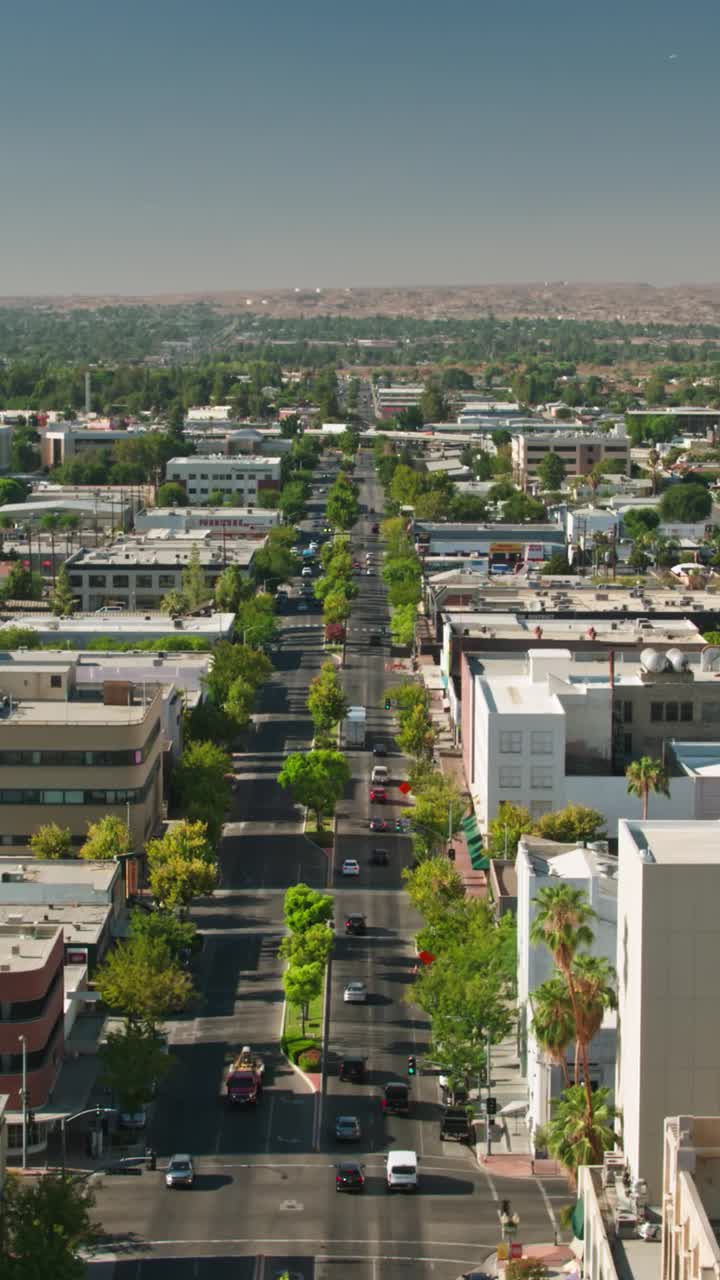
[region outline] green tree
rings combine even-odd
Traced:
[[[488,853],[491,858],[512,858],[516,856],[518,843],[522,834],[532,832],[534,824],[527,809],[504,801],[499,804],[497,815],[490,821],[488,828]]]
[[[323,603],[323,620],[325,624],[344,624],[350,616],[351,610],[351,604],[347,594],[340,589],[328,592]]]
[[[443,849],[452,834],[458,830],[463,815],[467,809],[467,800],[461,794],[457,786],[437,770],[432,770],[415,787],[416,802],[412,813],[413,843],[417,854],[424,855],[435,853]]]
[[[642,802],[642,819],[647,820],[649,798],[650,794],[661,794],[669,798],[669,777],[668,772],[660,759],[644,756],[639,759],[630,763],[627,767],[625,772],[628,794],[635,794]]]
[[[187,597],[183,591],[172,589],[162,598],[160,606],[161,611],[172,618],[179,618],[187,614],[190,610],[189,602]]]
[[[68,617],[75,612],[75,601],[66,566],[64,563],[58,572],[51,597],[51,611],[55,616]]]
[[[452,905],[465,898],[465,889],[462,879],[445,856],[428,857],[411,870],[403,869],[403,878],[407,892],[413,905],[428,922],[439,915],[445,915]]]
[[[156,498],[156,504],[158,508],[179,507],[186,507],[189,503],[189,499],[185,487],[177,482],[169,481],[158,487]]]
[[[299,883],[288,888],[284,897],[284,917],[286,925],[292,934],[304,934],[319,926],[326,928],[332,919],[334,912],[333,899],[328,895],[310,887],[303,882]]]
[[[156,901],[168,910],[185,911],[196,897],[212,895],[217,881],[217,866],[202,860],[171,855],[159,862],[151,863],[149,873],[149,880],[151,891]]]
[[[433,422],[446,421],[448,416],[448,406],[440,385],[432,378],[426,384],[420,400],[420,409],[424,422]]]
[[[432,755],[436,735],[427,711],[425,707],[418,705],[413,708],[405,715],[401,717],[401,726],[395,738],[402,752],[417,759],[429,759]]]
[[[206,583],[200,560],[198,545],[194,542],[187,563],[182,574],[182,594],[187,601],[188,611],[192,612],[209,599],[211,593]]]
[[[162,1082],[172,1069],[173,1061],[166,1051],[166,1041],[155,1029],[134,1025],[127,1025],[122,1030],[109,1032],[105,1042],[98,1048],[101,1067],[100,1080],[106,1087],[111,1088],[119,1099],[123,1108],[129,1111],[136,1111],[153,1097],[155,1085]]]
[[[624,512],[622,518],[623,530],[632,538],[638,538],[655,530],[660,522],[660,514],[653,508],[631,508]]]
[[[328,926],[327,922],[322,922],[304,930],[287,935],[282,941],[280,947],[280,955],[292,965],[302,965],[310,963],[320,963],[325,969],[333,945],[334,937],[333,932]]]
[[[286,523],[294,525],[305,517],[308,494],[308,485],[302,481],[292,480],[285,484],[281,491],[278,505]]]
[[[310,1003],[322,993],[324,971],[322,963],[316,962],[300,965],[292,965],[287,968],[283,976],[283,985],[286,998],[289,1004],[300,1009],[303,1036]]]
[[[561,1067],[566,1087],[570,1085],[567,1061],[567,1051],[576,1038],[576,1024],[566,982],[562,976],[553,975],[532,992],[530,998],[533,1031],[538,1044],[549,1061]]]
[[[85,860],[107,860],[116,858],[129,853],[131,846],[131,838],[128,826],[122,819],[113,815],[106,815],[105,817],[88,825],[87,837],[80,849],[79,856]]]
[[[24,482],[14,477],[5,477],[0,479],[0,506],[8,504],[19,504],[25,502],[29,491],[28,485]]]
[[[601,812],[579,804],[571,804],[562,809],[541,816],[536,822],[535,832],[543,838],[563,842],[587,842],[596,840],[605,834],[605,820]]]
[[[184,820],[173,823],[161,838],[155,838],[148,841],[145,847],[149,864],[159,863],[171,858],[180,858],[190,861],[200,861],[214,866],[215,858],[215,851],[208,834],[207,824],[200,820]]]
[[[266,593],[259,593],[242,601],[237,605],[236,625],[236,633],[243,638],[243,643],[252,645],[258,648],[271,644],[276,637],[278,624],[275,615],[275,602],[273,597]]]
[[[308,694],[307,703],[316,731],[327,734],[346,716],[348,704],[333,662],[329,661],[323,664],[318,675],[311,681]]]
[[[327,519],[334,528],[349,529],[356,523],[360,513],[359,503],[354,489],[342,473],[328,491],[326,507]]]
[[[340,752],[329,750],[316,750],[304,753],[293,753],[286,758],[284,765],[278,776],[278,781],[281,786],[292,791],[295,801],[313,811],[316,815],[317,827],[321,829],[323,816],[333,812],[350,779],[350,769],[346,759]]]
[[[249,587],[247,580],[243,578],[242,574],[237,565],[228,565],[216,580],[214,592],[214,600],[217,608],[227,612],[236,612],[241,600],[246,597]]]
[[[39,600],[42,596],[43,584],[40,575],[26,567],[20,562],[13,563],[5,580],[2,593],[4,598],[10,600]]]
[[[413,603],[396,607],[391,612],[390,626],[391,636],[393,644],[399,647],[414,647],[416,626],[417,608]]]
[[[561,489],[565,478],[565,466],[561,456],[553,451],[548,451],[544,456],[538,466],[537,473],[544,489],[551,491]]]
[[[173,1012],[179,1012],[186,1008],[193,995],[191,978],[174,963],[169,949],[163,940],[131,936],[127,941],[109,951],[96,973],[96,986],[105,1004],[123,1016],[132,1025],[154,1027]]]
[[[157,910],[151,912],[137,909],[130,912],[129,931],[131,937],[147,937],[161,940],[167,947],[174,963],[181,963],[188,954],[196,951],[201,943],[196,926],[192,922],[181,920],[175,915],[167,911]]]
[[[82,1280],[86,1273],[85,1252],[93,1249],[100,1237],[99,1228],[90,1215],[96,1201],[87,1183],[63,1174],[51,1172],[38,1179],[27,1181],[8,1175],[4,1183],[3,1212],[0,1228],[0,1270],[4,1280]]]
[[[660,503],[661,518],[666,522],[693,523],[705,520],[710,516],[712,509],[712,497],[708,489],[702,484],[687,482],[672,485],[663,493]]]
[[[35,858],[51,860],[75,858],[76,854],[73,848],[72,835],[69,828],[63,828],[53,822],[39,826],[30,837],[30,846]]]
[[[240,645],[223,640],[216,645],[213,651],[213,663],[205,681],[207,691],[212,703],[221,708],[228,697],[230,687],[235,680],[242,676],[253,688],[257,688],[269,678],[273,670],[272,664],[266,655],[250,646]]]

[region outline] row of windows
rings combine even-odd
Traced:
[[[142,788],[104,789],[52,789],[0,788],[0,805],[80,805],[93,806],[131,804],[139,804],[145,801],[153,786],[160,762],[156,761],[152,771]]]
[[[553,732],[533,729],[530,733],[530,753],[534,755],[547,754],[552,754],[554,749]],[[499,751],[503,754],[519,754],[523,752],[523,731],[501,731],[499,737]]]
[[[650,709],[650,718],[652,722],[675,722],[679,720],[683,722],[689,722],[693,721],[694,710],[692,702],[677,702],[673,701],[668,703],[656,702],[651,702]]]
[[[530,787],[534,790],[542,790],[553,789],[553,766],[531,766],[530,773]],[[522,767],[513,765],[502,765],[499,769],[499,785],[501,789],[518,789],[522,786],[523,774]]]
[[[43,1068],[51,1057],[56,1060],[56,1042],[63,1025],[64,1017],[62,1009],[48,1036],[46,1044],[43,1048],[27,1052],[26,1059],[27,1072],[35,1071]],[[9,1055],[9,1069],[8,1074],[20,1074],[22,1067],[22,1051]]]
[[[109,585],[115,588],[130,588],[130,578],[128,574],[115,574],[111,575],[95,573],[88,575],[88,587],[93,588],[104,588]],[[158,588],[168,587],[172,588],[178,583],[180,571],[179,567],[176,572],[158,574]],[[133,576],[133,585],[137,588],[153,589],[153,574],[138,574]],[[70,575],[70,587],[82,588],[84,581],[82,575]]]
[[[260,473],[254,472],[250,477],[246,474],[240,475],[234,471],[230,473],[219,473],[211,475],[208,473],[188,473],[186,477],[188,481],[204,480],[217,481],[251,481],[255,479],[272,479],[271,473]]]
[[[0,750],[0,765],[9,767],[28,766],[63,767],[124,767],[141,765],[148,758],[160,732],[160,722],[156,719],[143,747],[135,750],[110,751],[106,750]]]
[[[43,1016],[50,1002],[56,997],[60,984],[63,980],[63,970],[61,965],[55,972],[52,982],[43,995],[33,1000],[11,1002],[4,1018],[2,1012],[2,1008],[0,1004],[0,1022],[4,1024],[11,1022],[26,1022]]]

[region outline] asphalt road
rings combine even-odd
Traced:
[[[494,1179],[478,1166],[467,1149],[440,1142],[437,1079],[431,1074],[415,1078],[410,1116],[385,1118],[380,1106],[381,1085],[393,1078],[407,1079],[407,1054],[422,1056],[430,1032],[423,1014],[404,998],[411,990],[416,916],[401,886],[401,869],[410,856],[409,839],[393,834],[374,837],[368,832],[371,750],[349,752],[354,778],[341,808],[335,866],[302,836],[296,811],[273,780],[287,751],[309,746],[312,727],[305,708],[307,685],[322,661],[319,614],[298,613],[292,601],[285,616],[276,673],[264,693],[251,750],[235,757],[237,779],[232,820],[222,851],[222,889],[192,914],[206,935],[199,979],[203,999],[197,1011],[172,1025],[171,1042],[179,1066],[159,1101],[151,1138],[159,1153],[159,1171],[106,1179],[98,1191],[98,1214],[108,1235],[102,1261],[90,1268],[120,1278],[274,1280],[285,1270],[303,1280],[349,1275],[360,1280],[423,1276],[449,1280],[483,1259],[497,1244],[499,1200],[509,1197],[521,1220],[521,1237],[538,1240],[553,1238],[548,1203],[564,1204],[568,1193],[559,1183]],[[327,1079],[322,1093],[313,1094],[277,1053],[282,1011],[281,963],[276,952],[282,932],[282,890],[299,879],[330,888],[336,897],[338,937],[330,969]],[[391,741],[392,719],[381,706],[390,648],[370,645],[370,631],[388,622],[372,513],[354,531],[353,542],[375,555],[375,575],[362,578],[351,621],[344,680],[349,700],[368,708],[368,741]],[[264,1053],[269,1074],[263,1100],[255,1110],[230,1113],[220,1096],[224,1064],[247,1041]],[[387,1196],[384,1183],[384,1154],[394,1148],[418,1151],[422,1184],[418,1196]],[[192,1192],[166,1191],[162,1178],[163,1159],[175,1151],[191,1151],[199,1174]],[[335,1194],[334,1165],[344,1155],[365,1164],[366,1192],[359,1197]],[[339,1082],[336,1069],[340,1053],[354,1050],[367,1056],[368,1079],[362,1086]],[[357,1114],[363,1133],[355,1150],[341,1150],[333,1135],[337,1114]],[[380,510],[381,493],[367,462],[358,466],[363,505]],[[367,1005],[345,1005],[342,996],[347,981],[364,980],[370,993]],[[364,937],[346,937],[342,929],[346,911],[363,911],[369,928]],[[388,868],[370,866],[369,853],[378,842],[391,852]],[[344,881],[338,871],[344,857],[358,857],[359,878]],[[394,753],[386,760],[395,784],[404,775],[404,760]],[[399,791],[389,788],[388,818],[401,812]],[[305,533],[322,523],[321,504],[316,504]]]

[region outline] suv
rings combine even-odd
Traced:
[[[384,1086],[382,1104],[383,1110],[391,1114],[409,1114],[409,1086],[404,1082],[394,1081],[388,1083]]]
[[[466,1108],[458,1106],[448,1106],[443,1109],[440,1122],[440,1139],[453,1140],[460,1142],[472,1142],[473,1130]]]
[[[345,920],[345,933],[355,935],[364,935],[366,932],[366,918],[364,914],[360,913],[350,913]]]
[[[389,855],[387,850],[383,848],[374,848],[371,853],[370,859],[371,865],[383,866],[387,866],[389,862]]]
[[[353,1083],[363,1083],[366,1075],[366,1062],[365,1058],[359,1055],[347,1054],[340,1060],[339,1069],[339,1079],[342,1081],[349,1081]]]

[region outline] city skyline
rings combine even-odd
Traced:
[[[372,4],[342,17],[324,0],[301,11],[282,0],[271,11],[241,10],[229,0],[212,0],[200,10],[186,0],[158,0],[149,8],[130,0],[119,11],[76,0],[66,10],[38,0],[10,7],[5,19],[2,144],[4,184],[0,295],[92,293],[139,295],[243,289],[520,282],[550,279],[679,283],[719,279],[715,209],[719,184],[714,158],[717,109],[714,57],[720,22],[716,6],[697,0],[679,14],[666,0],[588,12],[559,0],[542,7],[452,0],[439,12],[432,5]]]

